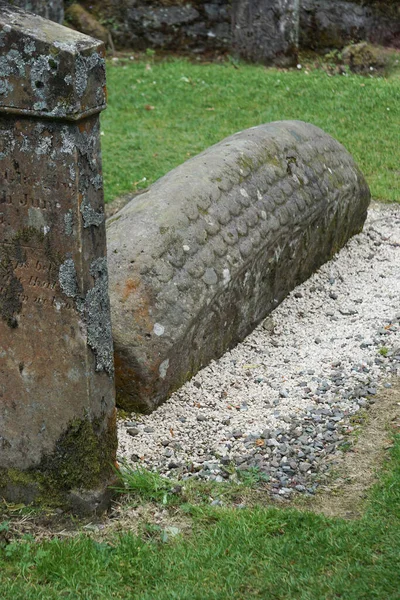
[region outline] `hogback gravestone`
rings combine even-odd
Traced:
[[[339,250],[351,236],[361,231],[366,217],[370,194],[367,183],[348,151],[328,134],[311,124],[298,121],[282,121],[258,126],[232,135],[171,171],[109,219],[107,226],[107,244],[115,358],[117,403],[127,410],[138,409],[148,412],[154,409],[200,369],[238,343],[299,284]]]
[[[105,73],[104,48],[100,42],[0,1],[0,496],[12,501],[51,501],[84,513],[103,508],[108,500],[107,486],[112,478],[117,441],[116,437],[113,356],[108,290],[99,129],[99,112],[105,108]]]

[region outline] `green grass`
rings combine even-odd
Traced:
[[[279,600],[333,600],[339,598],[346,600],[398,600],[400,594],[400,439],[398,435],[388,466],[379,483],[371,492],[366,511],[361,519],[352,521],[330,518],[300,510],[256,507],[252,509],[215,508],[204,505],[176,507],[191,521],[191,532],[169,537],[158,527],[148,525],[141,537],[129,533],[115,534],[100,542],[83,535],[68,541],[56,539],[36,544],[31,538],[0,545],[0,587],[2,600],[76,599],[195,600],[225,600],[255,598]],[[150,477],[140,483],[145,489],[144,495],[159,498],[160,486],[156,478]]]
[[[146,61],[121,60],[108,66],[109,108],[102,114],[102,139],[106,202],[119,195],[145,187],[179,164],[230,134],[252,126],[276,120],[297,119],[312,122],[339,140],[353,155],[366,176],[375,200],[400,201],[399,133],[400,127],[400,79],[395,76],[389,79],[354,76],[330,76],[322,70],[314,70],[306,74],[305,70],[284,72],[259,66],[241,65],[237,68],[228,61],[223,64],[194,64],[180,58],[167,61],[153,62],[146,68]]]

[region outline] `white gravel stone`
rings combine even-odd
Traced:
[[[119,422],[119,458],[137,467],[131,456],[136,454],[145,467],[169,473],[164,445],[169,439],[174,462],[199,468],[205,455],[207,461],[214,456],[227,458],[247,455],[246,438],[257,432],[289,429],[291,420],[304,417],[306,412],[334,408],[335,413],[352,414],[360,408],[352,391],[359,386],[374,390],[394,375],[399,375],[400,362],[388,357],[400,353],[400,206],[373,204],[370,209],[364,231],[355,237],[334,257],[287,297],[260,326],[240,344],[201,371],[152,414],[133,417],[145,426],[133,437],[128,434],[126,423]],[[331,377],[337,373],[343,377],[337,390]],[[232,433],[241,431],[243,435],[238,438]],[[155,430],[150,433],[146,431],[147,426]],[[262,451],[265,455],[267,443]]]

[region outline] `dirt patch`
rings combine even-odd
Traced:
[[[331,464],[332,474],[332,479],[329,485],[320,488],[320,492],[313,498],[307,501],[304,507],[315,512],[322,513],[330,517],[339,517],[348,519],[359,518],[362,513],[369,489],[376,483],[381,468],[384,464],[388,457],[388,452],[393,445],[392,434],[399,431],[400,423],[400,381],[393,384],[392,388],[383,390],[376,396],[376,400],[366,414],[365,424],[361,426],[354,436],[349,438],[349,450],[335,456]]]
[[[111,519],[108,519],[100,529],[104,536],[129,532],[145,538],[159,535],[165,532],[171,537],[178,534],[191,532],[192,526],[192,519],[186,515],[177,507],[163,507],[158,504],[146,503],[140,506],[132,506],[127,502],[117,506]]]
[[[157,503],[146,502],[139,506],[133,505],[127,497],[120,503],[115,503],[111,511],[101,518],[85,519],[77,519],[67,514],[61,514],[56,511],[42,511],[20,507],[19,505],[5,505],[0,516],[0,524],[4,525],[0,532],[0,544],[18,540],[27,535],[34,537],[36,542],[54,539],[71,539],[83,533],[98,541],[109,540],[120,534],[131,533],[146,539],[158,537],[164,541],[177,535],[190,533],[192,526],[192,519],[181,511],[179,507],[164,507]]]

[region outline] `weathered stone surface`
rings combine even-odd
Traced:
[[[64,0],[8,0],[8,3],[14,7],[19,7],[25,10],[61,24],[63,22],[64,14]]]
[[[105,71],[104,46],[98,41],[34,15],[10,8],[8,4],[0,2],[0,110],[22,114],[73,120],[97,113],[105,108]]]
[[[268,64],[291,65],[295,64],[297,59],[299,28],[299,0],[232,0],[232,44],[234,52],[246,60]]]
[[[98,114],[86,115],[99,111],[104,99],[103,79],[94,82],[92,65],[101,61],[101,68],[94,67],[95,73],[104,74],[103,48],[95,41],[45,20],[0,4],[0,84],[5,91],[0,97],[0,475],[0,496],[16,501],[50,500],[72,506],[82,497],[81,509],[95,510],[102,505],[100,489],[106,494],[105,488],[113,476],[111,464],[115,456],[116,438],[112,340],[109,304]],[[36,96],[35,82],[43,82],[43,95]],[[73,121],[44,119],[53,114]],[[67,68],[71,68],[68,81],[61,84]]]
[[[349,44],[366,40],[372,43],[388,46],[400,47],[400,4],[390,0],[362,2],[339,0],[301,0],[300,21],[300,47],[321,51],[343,47]]]
[[[365,218],[370,195],[364,179],[349,153],[336,141],[315,126],[297,121],[270,123],[233,135],[175,169],[157,182],[146,192],[136,197],[108,221],[107,229],[110,288],[115,355],[117,402],[125,408],[150,411],[212,359],[217,357],[243,339],[287,294],[344,245],[350,236],[361,230]]]

